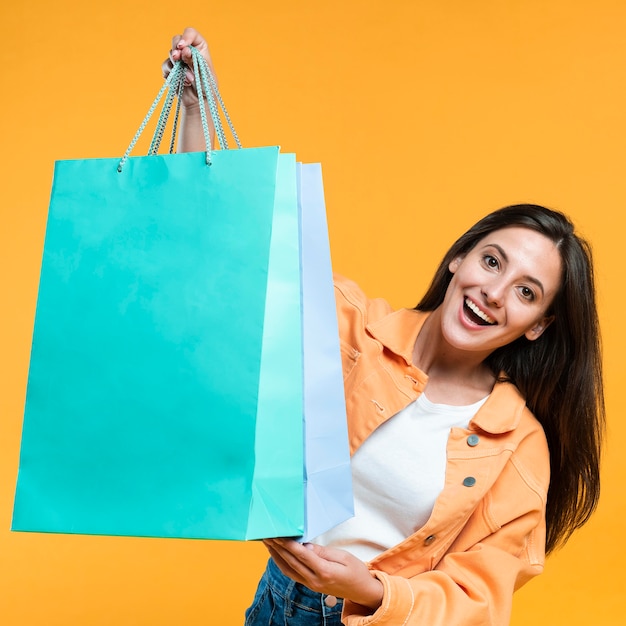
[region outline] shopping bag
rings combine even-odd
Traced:
[[[277,182],[269,260],[269,270],[262,351],[262,366],[260,374],[255,451],[255,468],[247,539],[301,535],[304,529],[304,504],[303,467],[304,462],[303,427],[304,410],[301,282],[299,232],[300,228],[295,154],[281,154],[278,161]],[[298,468],[298,480],[293,480],[294,468]],[[284,506],[289,500],[291,507]]]
[[[216,152],[208,172],[201,153],[131,158],[121,176],[116,171],[118,159],[57,162],[45,242],[31,354],[13,529],[59,532],[161,536],[246,538],[249,503],[254,473],[256,421],[278,150],[274,148]],[[290,508],[288,498],[301,484],[301,464],[294,463],[281,503],[289,509],[302,505],[297,493]],[[285,445],[296,450],[302,438],[285,420]],[[300,372],[283,372],[287,389],[301,387]]]
[[[56,164],[37,303],[12,529],[47,532],[223,539],[243,539],[302,534],[304,527],[302,318],[298,194],[295,157],[271,148],[219,151],[208,154],[154,155],[127,158],[121,173],[116,160],[61,161]]]
[[[305,432],[305,530],[303,540],[308,541],[353,516],[352,480],[347,432],[345,401],[338,332],[321,166],[320,164],[298,164],[298,186],[301,221],[301,261],[303,304],[304,392]]]

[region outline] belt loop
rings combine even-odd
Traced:
[[[322,626],[327,626],[327,617],[326,613],[327,607],[325,604],[324,599],[324,594],[320,594],[319,596],[321,612],[322,616]]]

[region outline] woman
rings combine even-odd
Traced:
[[[271,558],[246,618],[247,625],[286,624],[361,624],[480,625],[509,623],[513,591],[542,571],[545,553],[563,544],[596,508],[599,491],[599,461],[604,415],[599,338],[590,249],[563,214],[535,205],[516,205],[489,214],[459,238],[444,257],[425,296],[414,310],[393,311],[384,300],[369,300],[354,283],[337,278],[336,289],[355,494],[355,516],[306,546],[289,539],[266,539]],[[180,150],[205,150],[192,76],[187,72]],[[195,46],[210,63],[207,44],[200,34],[189,28],[175,38],[163,72],[167,74],[176,60],[190,61],[189,45]]]

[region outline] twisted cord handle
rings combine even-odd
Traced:
[[[180,118],[180,111],[184,86],[184,80],[180,80],[177,91],[177,101],[174,120],[172,130],[169,148],[169,153],[172,154],[175,152],[175,146],[176,132],[178,127],[178,123]]]
[[[206,164],[211,165],[210,135],[207,118],[205,104],[205,96],[209,104],[210,112],[218,142],[223,147],[227,146],[223,128],[213,100],[211,92],[205,92],[203,89],[203,84],[201,80],[201,70],[203,58],[192,46],[192,52],[193,68],[201,118],[201,122],[206,144]]]
[[[176,64],[168,76],[157,95],[135,135],[131,141],[126,151],[120,161],[117,170],[120,174],[130,154],[134,148],[139,138],[143,132],[153,113],[161,99],[165,91],[169,89],[171,84],[178,79],[179,75],[183,71],[182,67]]]
[[[156,155],[162,140],[167,123],[173,104],[174,99],[179,90],[179,86],[182,82],[183,73],[181,72],[175,81],[173,81],[168,90],[164,102],[151,142],[148,152],[148,155]]]
[[[212,118],[217,131],[217,126],[219,126],[221,133],[220,146],[224,149],[228,149],[226,138],[220,118],[220,108],[238,148],[242,148],[242,145],[226,108],[218,88],[216,80],[203,56],[193,47],[191,49],[194,60],[194,73],[196,77],[196,83],[202,82],[202,89],[209,103]],[[199,68],[199,77],[195,70],[195,64],[196,60]],[[219,124],[216,124],[216,120],[220,120]],[[218,109],[216,102],[220,105]]]
[[[206,145],[206,164],[211,166],[211,143],[209,127],[205,104],[205,99],[208,104],[211,118],[219,144],[222,149],[229,149],[220,114],[220,110],[227,122],[229,128],[238,148],[242,146],[218,89],[216,81],[209,68],[205,59],[194,47],[190,47],[192,53],[193,69],[198,96],[202,127]],[[182,94],[184,87],[186,65],[181,61],[177,61],[174,65],[118,165],[117,171],[121,173],[126,162],[166,91],[167,93],[148,151],[148,155],[156,155],[160,146],[175,97],[177,101],[169,149],[170,154],[174,152],[175,138],[179,120]]]

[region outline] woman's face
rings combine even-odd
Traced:
[[[547,312],[560,285],[562,270],[560,254],[552,241],[543,235],[530,229],[515,226],[497,230],[484,237],[467,254],[452,261],[448,267],[453,274],[442,305],[442,332],[447,342],[456,349],[490,352],[524,335],[531,341],[538,339],[553,319]]]

